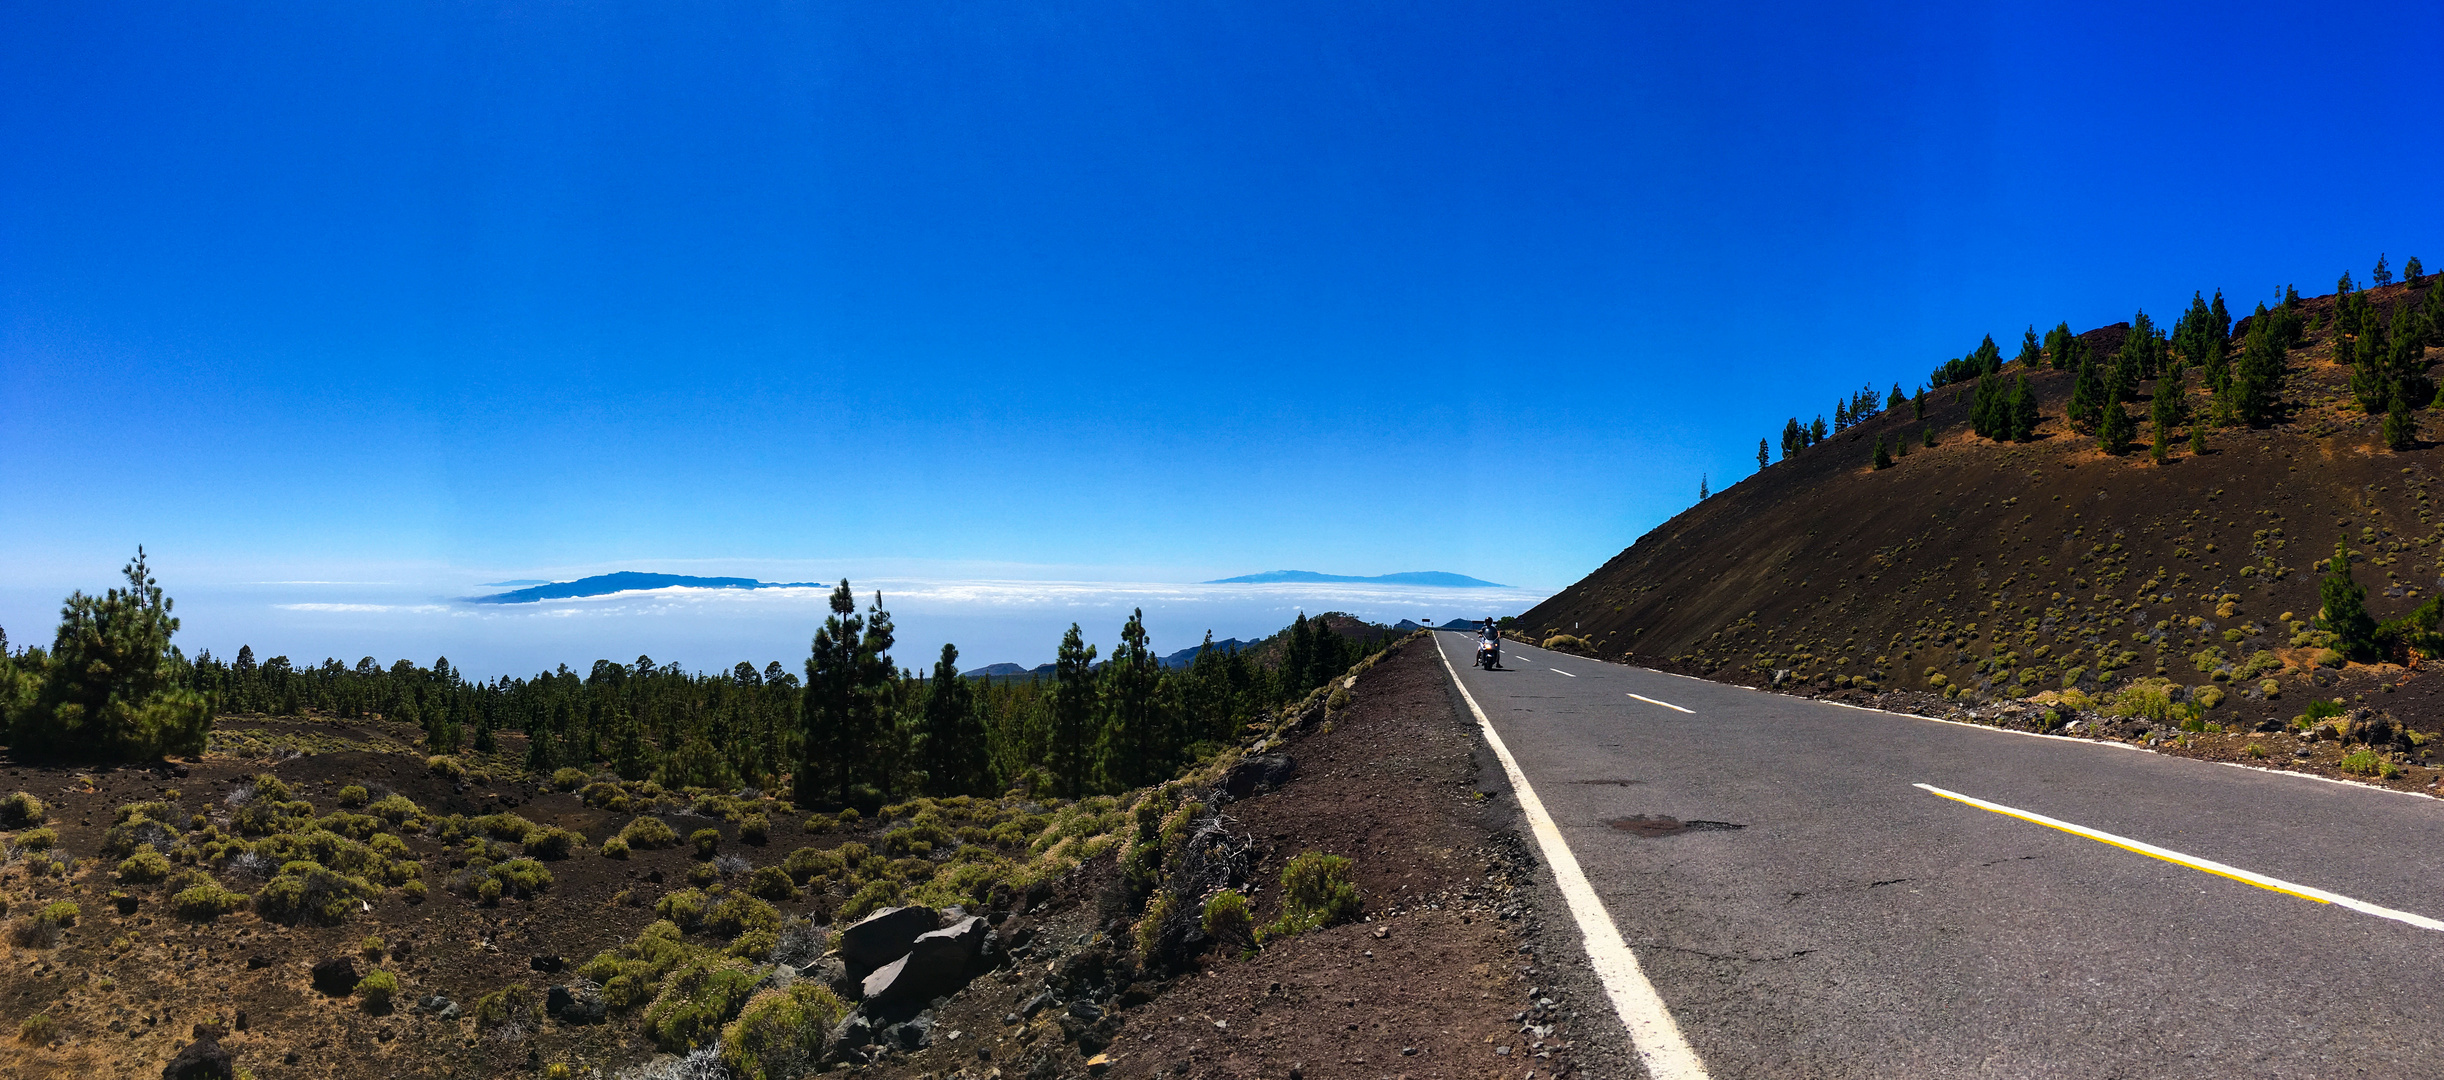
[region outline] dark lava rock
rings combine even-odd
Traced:
[[[883,909],[838,932],[834,941],[838,953],[852,971],[869,972],[906,955],[918,936],[934,931],[939,924],[937,911],[928,907],[910,906]]]
[[[886,1027],[879,1034],[879,1040],[883,1045],[905,1052],[911,1053],[927,1048],[931,1043],[931,1032],[934,1026],[934,1019],[928,1012],[906,1021]]]
[[[352,993],[360,978],[353,958],[343,956],[331,958],[317,963],[311,969],[313,987],[329,996],[342,996]]]
[[[872,1042],[874,1037],[874,1028],[870,1017],[861,1010],[852,1012],[841,1020],[830,1033],[828,1043],[834,1053],[844,1053],[864,1046]]]
[[[216,1041],[207,1038],[196,1040],[180,1050],[165,1067],[162,1075],[165,1080],[234,1080],[234,1068],[231,1057]]]
[[[535,971],[547,973],[557,973],[563,970],[565,966],[565,962],[562,957],[555,955],[535,955],[530,958],[530,968]]]
[[[1057,999],[1055,994],[1049,990],[1045,990],[1032,997],[1022,1006],[1021,1013],[1025,1018],[1032,1018],[1043,1009],[1055,1003]]]
[[[599,1022],[606,1016],[607,1008],[599,985],[589,979],[579,978],[566,985],[550,987],[547,992],[546,1013],[565,1024],[587,1024]]]
[[[1295,760],[1288,754],[1270,754],[1247,758],[1231,768],[1222,779],[1220,786],[1227,795],[1234,800],[1277,788],[1288,781],[1295,772]]]
[[[1083,1021],[1091,1023],[1102,1018],[1103,1014],[1102,1010],[1091,1002],[1082,999],[1071,1002],[1068,1006],[1069,1015]]]
[[[978,960],[987,929],[980,917],[966,917],[950,927],[917,936],[904,956],[874,971],[861,982],[864,999],[884,1006],[929,1000],[956,991],[965,985]]]
[[[246,965],[249,970],[257,970],[271,966],[274,962],[268,955],[257,953],[248,957]]]

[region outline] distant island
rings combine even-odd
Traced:
[[[1398,573],[1374,576],[1347,576],[1297,570],[1276,570],[1204,582],[1209,584],[1324,583],[1359,583],[1466,588],[1503,588],[1507,586],[1464,575],[1439,571]]]
[[[620,592],[678,587],[716,589],[744,589],[821,587],[812,583],[774,583],[736,577],[708,577],[623,571],[564,582],[545,583],[501,593],[467,598],[466,603],[511,604],[608,595]]]

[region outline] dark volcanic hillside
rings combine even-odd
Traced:
[[[2302,301],[2310,332],[2288,361],[2280,420],[2263,428],[2209,428],[2203,457],[2178,442],[2168,463],[2153,464],[2143,448],[2112,458],[2063,419],[2073,375],[2049,370],[2035,376],[2044,418],[2034,441],[2002,444],[1970,433],[1968,386],[1929,391],[1923,422],[1907,406],[1890,410],[1772,466],[1671,519],[1578,583],[1522,616],[1521,627],[1539,635],[1579,630],[1601,654],[1743,683],[1790,681],[1822,689],[1960,689],[1994,697],[2158,675],[2192,686],[2220,680],[2242,701],[2261,697],[2264,678],[2335,683],[2362,693],[2405,691],[2385,705],[2432,727],[2444,713],[2400,667],[2321,668],[2302,631],[2319,606],[2317,564],[2346,539],[2377,618],[2403,613],[2436,588],[2444,534],[2433,499],[2444,457],[2444,413],[2420,410],[2426,441],[2406,453],[2386,449],[2379,416],[2360,412],[2349,395],[2350,368],[2333,363],[2332,296]],[[1904,436],[1910,450],[1887,470],[1871,467],[1877,439]],[[2120,325],[2082,334],[2093,355],[2108,357],[2128,330]],[[2366,293],[2381,313],[2424,294],[2399,285]],[[2206,415],[2209,397],[2191,376],[2192,414]],[[1932,425],[1939,445],[1923,447],[1919,430]],[[2133,410],[2145,422],[2148,389]]]

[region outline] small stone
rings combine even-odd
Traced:
[[[1083,1000],[1070,1002],[1067,1010],[1069,1015],[1077,1019],[1091,1023],[1101,1019],[1103,1015],[1102,1010],[1091,1002]]]
[[[1512,1049],[1510,1046],[1499,1046],[1494,1051],[1497,1056],[1510,1056]]]
[[[1378,940],[1387,940],[1391,932],[1388,927],[1378,927],[1372,932],[1372,936]]]
[[[1415,1056],[1419,1051],[1417,1047],[1412,1046],[1403,1048],[1401,1052],[1402,1056]]]
[[[233,1080],[234,1070],[230,1055],[213,1039],[205,1038],[196,1040],[180,1050],[164,1069],[162,1075],[165,1080]]]
[[[316,990],[331,996],[342,996],[352,993],[360,978],[353,958],[341,956],[324,960],[313,965],[311,972],[312,984]]]

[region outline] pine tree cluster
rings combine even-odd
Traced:
[[[1246,723],[1315,689],[1393,639],[1387,633],[1359,639],[1302,615],[1277,638],[1246,650],[1204,646],[1184,668],[1164,668],[1150,647],[1141,614],[1132,614],[1103,664],[1074,624],[1064,637],[1051,677],[963,678],[955,646],[945,645],[929,674],[903,670],[892,660],[893,621],[877,595],[861,614],[845,581],[799,675],[774,662],[703,675],[641,655],[631,664],[599,659],[583,674],[564,665],[529,678],[469,679],[449,661],[299,665],[280,655],[259,662],[249,645],[227,661],[206,652],[189,661],[167,642],[178,623],[140,556],[129,565],[130,588],[71,598],[55,646],[11,651],[0,632],[0,709],[13,755],[140,759],[201,752],[215,714],[319,715],[404,722],[420,730],[430,753],[493,752],[501,733],[524,733],[526,767],[542,773],[570,765],[678,788],[788,787],[799,806],[875,805],[912,795],[997,795],[1016,786],[1063,797],[1123,790],[1155,781],[1237,739]]]

